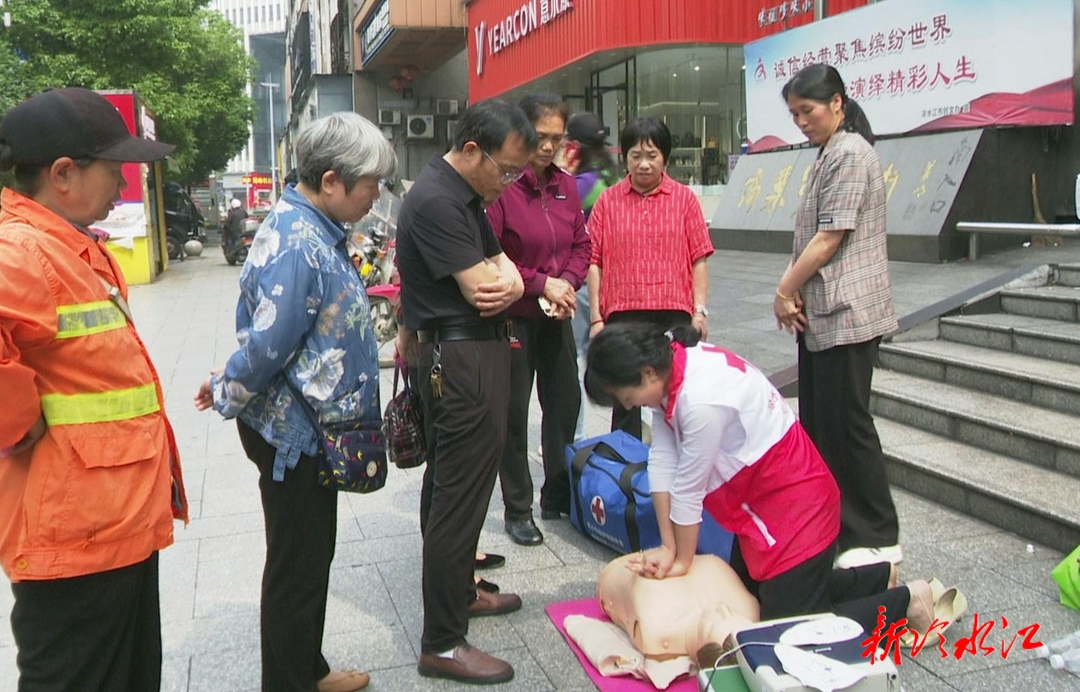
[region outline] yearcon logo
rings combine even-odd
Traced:
[[[483,75],[485,52],[484,50],[487,25],[485,21],[481,21],[475,29],[474,32],[476,55],[476,72],[477,76]]]
[[[569,12],[574,8],[574,0],[528,0],[503,19],[489,27],[486,21],[480,21],[474,30],[474,39],[476,55],[476,75],[482,76],[485,64],[485,55],[494,55],[511,45],[523,39],[531,33]]]

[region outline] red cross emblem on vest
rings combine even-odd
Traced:
[[[603,499],[599,496],[594,496],[590,505],[590,510],[597,524],[603,526],[606,521],[606,513]]]

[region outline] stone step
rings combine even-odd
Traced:
[[[1074,416],[976,391],[888,370],[875,370],[870,407],[874,414],[981,449],[1023,460],[1029,464],[1080,478],[1080,429]]]
[[[939,333],[941,338],[946,340],[1080,365],[1080,324],[1020,315],[995,314],[942,317],[939,321]]]
[[[1075,287],[1080,287],[1080,263],[1071,263],[1067,264],[1059,264],[1057,267],[1056,283],[1059,285]]]
[[[1031,465],[1003,455],[979,449],[890,420],[879,418],[876,423],[888,465],[888,475],[891,483],[941,504],[1061,551],[1070,552],[1080,541],[1080,479]]]
[[[1053,285],[1030,288],[1012,289],[1004,289],[999,293],[1002,311],[1010,314],[1037,317],[1068,322],[1078,322],[1080,313],[1080,289],[1070,286]]]
[[[880,349],[880,365],[886,369],[991,394],[1057,411],[1080,415],[1080,365],[1067,364],[1044,359],[943,340],[929,340],[882,345]]]

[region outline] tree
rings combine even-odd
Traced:
[[[225,165],[247,142],[255,105],[245,90],[252,79],[253,61],[245,54],[240,32],[219,14],[206,8],[208,0],[20,0],[10,4],[13,19],[11,28],[0,37],[0,107],[6,111],[13,103],[46,87],[79,86],[94,89],[135,89],[156,118],[159,139],[178,145],[172,157],[179,166],[182,182],[198,182]]]

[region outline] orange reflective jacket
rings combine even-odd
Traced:
[[[46,434],[29,450],[0,460],[0,562],[12,582],[74,577],[132,565],[173,542],[173,517],[187,521],[187,507],[174,435],[165,415],[162,389],[148,353],[137,333],[110,295],[104,279],[126,299],[127,288],[119,268],[105,246],[33,200],[7,188],[0,195],[0,388],[6,400],[0,423],[0,450],[15,445],[41,416],[47,424]]]

